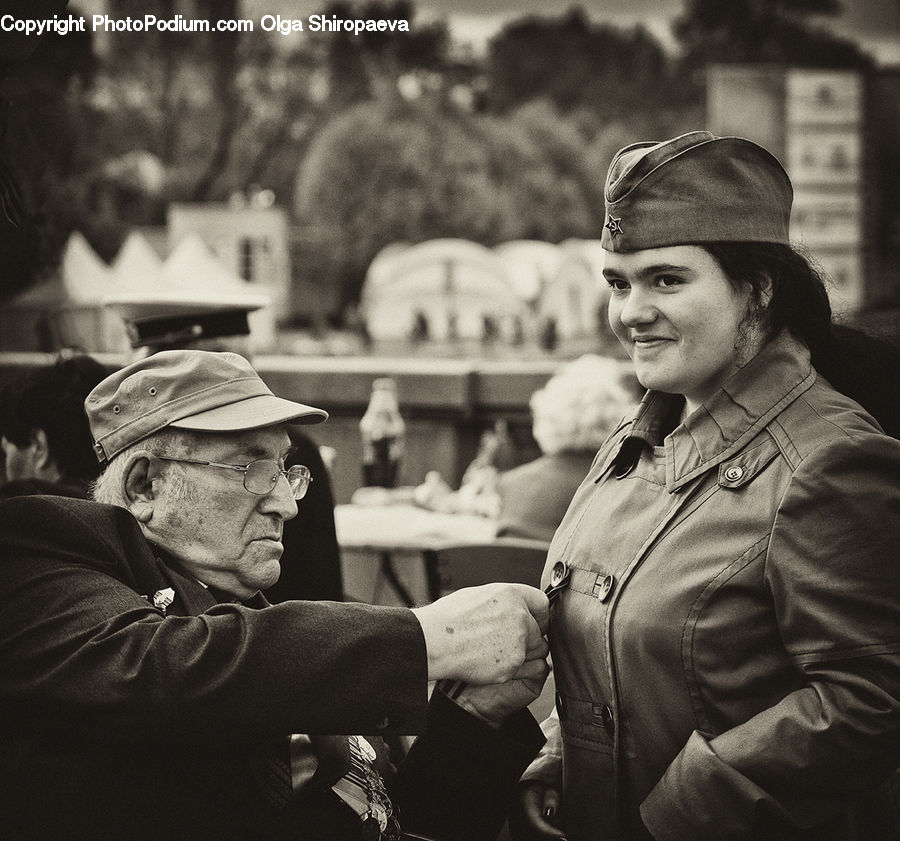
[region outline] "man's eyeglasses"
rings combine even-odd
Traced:
[[[249,492],[258,495],[266,495],[273,491],[280,476],[284,476],[287,480],[294,500],[299,500],[304,497],[313,479],[308,468],[301,465],[295,465],[285,470],[278,461],[268,459],[254,461],[244,465],[238,465],[158,455],[154,457],[162,460],[222,468],[243,473],[243,486]]]

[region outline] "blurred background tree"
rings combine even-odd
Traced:
[[[49,35],[42,39],[13,32],[0,33],[0,210],[0,237],[5,262],[0,277],[0,302],[41,279],[43,272],[53,266],[80,213],[71,196],[70,175],[85,165],[86,152],[79,140],[82,136],[81,103],[94,78],[95,64],[89,34]],[[48,16],[65,12],[65,0],[23,0],[5,5],[4,12]]]
[[[425,98],[411,102],[395,97],[362,103],[340,113],[324,127],[311,145],[298,173],[296,192],[296,219],[299,230],[308,232],[298,249],[297,259],[312,275],[340,285],[339,309],[358,299],[367,266],[382,247],[394,241],[418,242],[437,237],[462,237],[488,245],[526,237],[556,242],[571,236],[596,237],[596,220],[602,217],[602,197],[597,180],[582,169],[584,140],[561,120],[546,102],[526,106],[503,117],[471,113],[441,101]]]
[[[681,46],[684,66],[688,68],[701,68],[708,63],[785,63],[810,67],[866,67],[871,61],[857,45],[836,35],[817,23],[824,18],[833,17],[841,12],[842,6],[839,0],[686,0],[683,14],[675,21],[674,32]]]

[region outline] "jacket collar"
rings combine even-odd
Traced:
[[[786,406],[811,387],[816,378],[807,347],[785,330],[768,343],[753,359],[731,377],[710,400],[691,414],[667,436],[663,437],[666,421],[683,401],[681,396],[649,391],[643,399],[622,446],[636,439],[649,446],[664,445],[666,454],[666,484],[669,492],[675,492],[697,476],[731,457],[751,440]]]
[[[155,543],[149,542],[156,562],[159,567],[167,572],[175,591],[175,601],[172,612],[180,615],[185,612],[192,614],[204,611],[217,604],[228,603],[237,603],[257,609],[270,606],[269,602],[261,591],[242,601],[225,592],[204,584],[186,572],[178,560]]]

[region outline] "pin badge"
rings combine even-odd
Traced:
[[[153,605],[165,615],[166,613],[166,609],[173,603],[175,594],[173,588],[164,588],[154,593],[152,600]]]
[[[621,220],[621,217],[616,218],[610,214],[607,222],[604,227],[608,229],[614,239],[617,235],[625,233],[620,224]]]

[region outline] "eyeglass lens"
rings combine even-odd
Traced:
[[[311,480],[308,469],[300,465],[295,465],[283,471],[277,461],[269,460],[259,460],[249,464],[244,475],[244,487],[253,494],[267,494],[272,491],[280,475],[284,475],[288,482],[294,499],[299,500],[305,496]]]

